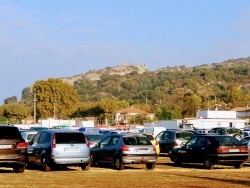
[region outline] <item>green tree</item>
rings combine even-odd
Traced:
[[[3,112],[3,116],[10,120],[11,120],[16,123],[16,122],[21,123],[21,120],[27,118],[30,114],[30,108],[18,103],[13,103],[9,104],[3,105],[4,110]]]
[[[111,119],[111,115],[113,115],[117,109],[117,103],[113,100],[108,98],[104,98],[102,99],[98,102],[98,106],[103,113],[101,114],[105,117],[106,121],[105,119],[106,122],[105,123],[107,126],[108,122],[108,118],[109,120]]]
[[[69,84],[62,81],[63,80],[50,78],[47,80],[43,80],[35,82],[32,89],[36,93],[37,107],[37,114],[38,118],[44,119],[54,117],[60,119],[68,118],[76,111],[77,107],[77,102],[79,101],[79,97],[76,90],[70,85]]]
[[[4,104],[16,103],[18,101],[16,96],[11,96],[13,97],[9,97],[4,100]]]

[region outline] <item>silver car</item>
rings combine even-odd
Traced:
[[[115,134],[105,138],[96,145],[95,147],[91,148],[92,165],[101,164],[99,163],[115,164],[116,169],[120,170],[124,169],[125,164],[146,164],[146,169],[154,169],[157,161],[157,156],[155,147],[145,135],[131,134],[124,134],[126,135],[119,134]]]
[[[88,145],[85,137],[83,133],[79,131],[67,129],[46,129],[48,130],[43,130],[37,133],[34,137],[29,143],[27,150],[28,154],[27,159],[27,165],[34,164],[41,165],[43,171],[49,171],[53,168],[57,168],[61,166],[80,166],[84,170],[89,170],[90,166],[90,149]]]

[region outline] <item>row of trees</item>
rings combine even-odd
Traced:
[[[101,122],[107,117],[110,123],[114,112],[132,105],[137,108],[144,110],[151,113],[155,113],[156,119],[163,120],[190,117],[195,117],[197,109],[207,109],[215,104],[220,104],[232,108],[242,106],[247,108],[250,98],[250,86],[248,82],[250,79],[250,58],[245,59],[231,60],[220,64],[204,65],[191,68],[183,66],[181,67],[170,67],[154,72],[146,72],[139,74],[136,70],[125,75],[111,74],[113,69],[108,69],[109,72],[103,73],[98,80],[92,81],[86,78],[79,79],[73,83],[73,85],[64,82],[60,79],[54,79],[52,78],[35,82],[31,88],[24,88],[22,92],[22,98],[19,102],[15,96],[4,99],[4,105],[0,106],[0,121],[12,121],[16,122],[25,119],[32,119],[34,112],[34,105],[36,105],[36,119],[56,118],[60,119],[75,118],[83,118],[89,116],[93,116]],[[146,118],[144,117],[138,117],[138,123]]]

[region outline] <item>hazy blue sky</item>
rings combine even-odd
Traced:
[[[97,70],[107,67],[117,66],[122,62],[133,64],[147,64],[150,71],[167,66],[177,66],[186,65],[192,67],[198,65],[216,63],[231,59],[248,57],[250,53],[250,0],[220,0],[216,1],[194,0],[71,0],[0,0],[0,83],[1,87],[0,98],[0,105],[6,97],[16,96],[20,99],[23,88],[33,84],[38,80],[73,76],[77,74],[85,73],[91,70]]]

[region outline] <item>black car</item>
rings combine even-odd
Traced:
[[[195,136],[193,133],[187,130],[174,129],[172,130],[168,130],[160,132],[156,137],[157,142],[158,141],[160,149],[160,155],[170,155],[170,154],[172,150],[173,149],[177,147],[181,147],[181,145],[185,144],[189,139]]]
[[[0,167],[6,167],[13,168],[14,172],[19,173],[23,173],[25,169],[25,165],[27,150],[27,144],[22,137],[17,127],[9,125],[0,125]]]
[[[241,168],[248,157],[248,148],[233,136],[217,135],[197,135],[188,141],[185,145],[180,148],[173,149],[170,158],[176,165],[180,165],[183,163],[203,163],[206,169],[213,169],[215,164],[221,164],[232,165],[236,168]]]

